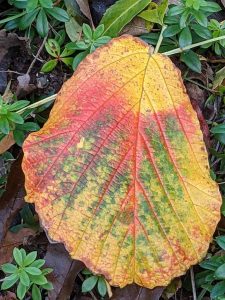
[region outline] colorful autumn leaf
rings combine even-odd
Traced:
[[[24,145],[23,169],[26,176],[27,201],[34,203],[43,225],[52,239],[64,243],[71,256],[84,262],[93,272],[105,275],[112,285],[124,286],[133,282],[149,288],[167,285],[171,279],[184,273],[189,267],[202,259],[207,250],[220,215],[221,197],[216,183],[210,178],[207,154],[196,113],[193,109],[181,79],[180,72],[173,64],[169,58],[161,54],[153,54],[148,45],[136,38],[129,36],[123,36],[113,40],[90,55],[82,62],[72,78],[65,83],[59,94],[48,121],[40,131],[30,134]]]

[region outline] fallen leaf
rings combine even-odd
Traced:
[[[17,298],[15,294],[15,293],[8,291],[6,291],[4,296],[2,295],[0,295],[0,300],[16,300]]]
[[[13,133],[11,132],[3,138],[0,142],[0,154],[4,153],[6,151],[13,145],[14,145],[15,141],[13,135]]]
[[[89,1],[87,0],[76,0],[77,3],[81,11],[87,18],[90,21],[92,28],[94,28],[94,26],[91,14],[89,5]]]
[[[24,175],[21,168],[21,164],[22,156],[17,161],[13,163],[8,178],[6,187],[6,191],[0,199],[0,242],[2,242],[15,216],[24,204],[24,197],[25,193],[24,188]]]
[[[30,75],[28,74],[23,74],[25,75],[18,76],[17,79],[18,83],[16,93],[17,96],[20,97],[24,96],[28,94],[29,94],[36,89],[36,86],[34,84],[30,84]]]
[[[8,49],[14,47],[20,46],[24,46],[25,42],[25,38],[17,37],[19,36],[15,33],[7,33],[5,29],[1,30],[0,31],[0,62],[1,60],[7,52]]]
[[[29,228],[23,228],[16,233],[15,233],[8,231],[4,239],[0,244],[0,265],[12,261],[12,253],[14,248],[24,244],[26,244],[28,237],[35,235],[35,231]]]
[[[21,46],[24,46],[25,43],[23,38],[18,37],[17,34],[13,33],[9,33],[7,34],[6,30],[2,29],[4,30],[0,30],[0,93],[3,93],[7,85],[7,71],[9,67],[12,58],[12,54],[8,53],[10,48]]]
[[[53,273],[50,274],[49,279],[52,282],[54,289],[48,292],[48,300],[62,300],[69,299],[74,286],[74,282],[77,275],[84,267],[84,264],[79,261],[72,260],[62,244],[56,244],[52,245],[50,244],[47,249],[47,253],[45,257],[47,267],[53,268]]]
[[[202,89],[197,85],[193,83],[186,83],[186,86],[188,94],[191,100],[193,99],[197,102],[199,107],[202,109],[204,108],[205,102],[207,99],[208,95],[206,91],[207,90]]]
[[[162,287],[158,287],[152,290],[151,290],[132,284],[133,285],[129,285],[124,288],[120,289],[121,288],[116,288],[115,292],[113,294],[113,298],[112,296],[111,300],[159,300],[163,292],[164,288]]]
[[[23,168],[26,178],[27,201],[35,203],[35,207],[43,224],[52,240],[63,242],[73,258],[83,261],[87,267],[95,273],[103,274],[110,284],[122,287],[133,282],[149,288],[168,285],[172,278],[183,275],[190,266],[200,261],[205,255],[220,217],[221,196],[217,184],[210,178],[207,152],[198,120],[182,81],[180,72],[166,55],[158,54],[150,54],[148,45],[141,40],[130,36],[123,36],[113,40],[105,46],[98,49],[82,62],[72,78],[63,85],[48,120],[40,131],[30,134],[23,147],[24,153]]]
[[[136,36],[138,36],[149,32],[148,31],[146,28],[145,20],[142,19],[138,17],[135,17],[130,23],[125,26],[121,33],[121,35],[124,34],[128,34]]]

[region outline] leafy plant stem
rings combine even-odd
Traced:
[[[55,99],[57,95],[58,94],[53,94],[55,95],[52,95],[39,101],[37,101],[37,102],[25,107],[25,108],[22,109],[16,112],[20,114],[24,112],[25,110],[38,107],[53,100],[55,100]]]
[[[163,40],[163,33],[164,31],[167,27],[167,25],[163,25],[162,28],[161,32],[160,33],[159,40],[158,38],[157,44],[155,48],[154,53],[158,53],[160,47]]]
[[[176,54],[181,53],[184,51],[189,50],[196,47],[210,43],[218,41],[225,39],[225,35],[224,35],[222,36],[221,36],[214,38],[208,40],[202,41],[201,42],[189,45],[182,48],[177,48],[163,53],[163,54],[168,56]]]

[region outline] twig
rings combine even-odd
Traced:
[[[187,46],[182,48],[177,48],[163,53],[163,54],[168,56],[176,54],[181,53],[184,51],[189,50],[196,47],[207,44],[218,41],[225,39],[225,35],[222,36],[214,38],[208,40],[193,44]]]
[[[212,93],[215,93],[215,91],[207,87],[206,87],[203,85],[195,81],[188,78],[184,78],[184,80],[194,84]]]
[[[24,73],[21,73],[16,71],[8,70],[0,70],[0,73],[14,73],[18,75],[24,75]]]
[[[26,73],[27,74],[29,74],[35,63],[38,58],[38,57],[43,49],[44,46],[47,40],[48,36],[47,34],[44,39],[38,51],[37,52],[37,53],[34,58],[29,67]]]
[[[225,63],[225,59],[218,59],[212,60],[214,59],[210,60],[212,59],[207,59],[208,62],[217,64],[218,63]]]
[[[197,300],[196,290],[195,283],[194,274],[192,266],[190,269],[191,283],[192,287],[193,299],[193,300]]]
[[[154,53],[158,53],[160,47],[163,40],[163,33],[164,31],[167,27],[167,25],[163,25],[160,33],[159,40],[158,38],[157,44],[155,48]]]

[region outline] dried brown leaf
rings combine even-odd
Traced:
[[[35,231],[33,229],[27,228],[22,228],[21,230],[16,233],[15,233],[8,231],[4,239],[0,245],[0,265],[8,262],[12,260],[12,253],[14,248],[19,246],[23,244],[26,244],[26,240],[27,240],[29,236],[35,235]]]
[[[50,244],[47,249],[47,253],[45,257],[47,267],[53,268],[55,270],[51,273],[49,278],[53,285],[54,289],[49,291],[48,298],[50,300],[64,300],[69,298],[73,289],[73,284],[78,273],[84,268],[84,264],[79,261],[72,260],[62,244]]]
[[[5,193],[3,195],[0,199],[0,242],[2,242],[10,226],[13,219],[18,212],[22,207],[24,204],[24,198],[25,192],[23,187],[24,185],[24,176],[21,167],[21,161],[22,157],[21,157],[12,165],[11,170],[8,179]]]
[[[88,0],[76,0],[77,3],[82,13],[87,17],[91,24],[94,29],[94,26],[92,18],[90,9],[89,2]]]
[[[121,33],[122,34],[128,34],[132,35],[137,36],[147,33],[148,33],[148,31],[146,27],[146,23],[145,20],[138,17],[135,17],[130,23],[125,26]]]
[[[112,300],[158,300],[161,296],[163,292],[164,288],[162,287],[158,287],[151,290],[146,288],[141,287],[135,284],[131,284],[133,285],[129,285],[121,289],[120,288],[116,288],[114,293],[113,294]]]
[[[8,135],[3,138],[0,142],[0,154],[4,153],[6,151],[13,145],[14,145],[15,141],[13,135],[13,134],[11,131]]]

